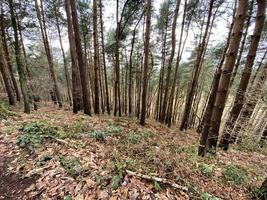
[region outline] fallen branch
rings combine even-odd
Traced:
[[[57,140],[55,141],[62,144],[69,145],[69,143],[64,140],[56,138],[53,139]]]
[[[176,183],[172,183],[166,179],[152,176],[145,175],[140,173],[134,172],[127,170],[126,169],[126,173],[132,176],[134,176],[144,179],[152,181],[157,181],[157,182],[169,185],[174,188],[177,189],[181,190],[185,192],[189,191],[188,190],[188,188],[177,184]]]

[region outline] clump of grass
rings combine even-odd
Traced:
[[[19,130],[23,134],[17,137],[17,145],[22,148],[28,149],[30,153],[34,153],[34,152],[44,141],[53,139],[60,138],[60,132],[58,128],[49,124],[49,123],[42,121],[33,121],[35,122],[31,122],[23,123]]]
[[[223,172],[223,176],[226,181],[233,183],[237,185],[243,184],[247,179],[248,178],[247,176],[247,172],[244,170],[232,165],[228,165],[224,167]]]

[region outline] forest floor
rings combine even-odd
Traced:
[[[27,115],[15,108],[7,112],[8,118],[0,120],[0,199],[104,199],[198,199],[251,199],[263,180],[267,175],[267,153],[266,148],[255,151],[256,148],[244,144],[237,146],[228,152],[218,151],[215,156],[209,155],[203,158],[197,156],[198,134],[192,131],[180,132],[174,127],[170,128],[149,119],[146,126],[140,126],[135,118],[123,117],[95,116],[91,117],[81,114],[74,115],[68,108],[59,110],[53,104],[42,105],[42,108]]]

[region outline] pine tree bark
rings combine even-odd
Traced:
[[[149,60],[150,37],[151,25],[151,13],[152,5],[151,0],[147,0],[146,11],[146,31],[145,35],[144,54],[144,65],[143,82],[142,101],[141,114],[140,119],[140,123],[141,125],[145,125],[146,112],[147,102],[146,103],[147,97],[148,79]]]
[[[27,89],[26,77],[25,73],[25,69],[22,63],[21,56],[21,51],[19,43],[19,37],[18,33],[16,17],[15,16],[14,6],[13,0],[8,0],[9,4],[10,12],[11,16],[12,26],[14,31],[15,45],[15,50],[17,67],[19,75],[19,78],[21,90],[23,98],[24,106],[24,112],[26,113],[30,113],[29,95]]]
[[[7,92],[9,103],[11,105],[15,105],[16,103],[15,95],[14,95],[11,83],[9,80],[8,67],[7,61],[4,55],[3,49],[2,38],[1,33],[0,36],[0,72],[1,72],[5,87]]]
[[[258,100],[262,98],[265,84],[266,84],[267,76],[267,64],[266,62],[256,78],[254,83],[251,87],[245,98],[246,100],[239,115],[237,122],[236,120],[236,125],[234,129],[233,128],[233,133],[231,139],[230,138],[231,143],[232,143],[236,142],[237,138],[241,136],[238,135],[246,131],[249,124],[249,121],[257,104]],[[241,141],[241,140],[242,139],[238,140]]]
[[[241,43],[240,49],[238,54],[237,61],[236,61],[234,69],[232,75],[229,88],[231,88],[233,83],[234,83],[235,78],[239,67],[240,67],[240,64],[242,57],[245,45],[245,44],[247,37],[248,31],[251,21],[252,14],[254,5],[254,0],[252,0],[250,3],[249,10],[246,22],[246,26]]]
[[[72,22],[74,33],[74,37],[75,41],[76,51],[78,59],[78,63],[80,75],[82,91],[83,103],[84,114],[92,115],[91,114],[89,103],[88,83],[85,64],[84,57],[82,49],[80,33],[79,28],[78,17],[77,12],[77,8],[76,1],[74,0],[65,0],[70,2],[71,14],[72,18]]]
[[[208,14],[207,21],[204,34],[201,42],[199,45],[198,51],[197,54],[196,63],[194,67],[194,72],[192,81],[189,88],[187,96],[185,105],[184,112],[181,123],[180,128],[181,131],[188,128],[189,118],[192,106],[193,100],[195,94],[196,86],[197,88],[198,79],[202,66],[202,59],[204,56],[206,45],[208,43],[207,39],[209,30],[210,22],[211,22],[213,6],[214,0],[211,0],[209,5],[209,9]]]
[[[48,39],[46,28],[46,25],[44,17],[43,5],[43,1],[41,0],[40,2],[41,10],[40,8],[37,0],[35,0],[35,6],[38,20],[41,31],[42,36],[45,49],[49,67],[50,75],[51,79],[53,83],[53,89],[55,92],[55,93],[59,107],[61,108],[62,106],[62,101],[60,93],[54,68],[53,58],[51,52],[50,45]]]
[[[99,79],[98,81],[99,75],[99,68],[98,64],[99,56],[98,39],[97,21],[97,1],[95,0],[93,0],[93,29],[94,47],[94,94],[95,92],[94,98],[95,96],[94,112],[97,114],[99,114]]]
[[[226,44],[219,63],[215,72],[212,83],[208,100],[207,106],[203,117],[198,128],[198,133],[201,133],[201,135],[198,150],[198,155],[200,156],[204,156],[205,152],[206,145],[208,137],[208,132],[210,127],[212,111],[214,107],[214,102],[216,98],[216,93],[218,89],[219,82],[221,75],[221,70],[225,60],[226,53],[229,47],[230,41],[231,36],[233,28],[235,16],[236,13],[237,1],[235,1],[231,26],[230,26]]]
[[[223,132],[222,138],[220,142],[219,147],[221,147],[225,150],[227,150],[229,146],[230,140],[230,135],[236,121],[240,113],[243,106],[245,100],[245,96],[251,75],[252,69],[256,55],[264,23],[265,19],[266,0],[257,0],[257,13],[255,26],[247,57],[247,58],[243,72],[241,78],[237,91],[234,102],[234,104],[230,112],[230,114],[226,122]]]
[[[65,77],[67,85],[67,91],[68,97],[70,104],[70,106],[72,106],[71,89],[70,81],[70,77],[67,64],[65,53],[64,51],[62,39],[60,27],[59,20],[58,16],[59,12],[58,8],[55,6],[54,6],[55,11],[54,11],[55,13],[56,25],[58,33],[59,40],[60,44],[60,47],[62,54],[64,69]]]
[[[222,69],[221,77],[220,78],[214,106],[211,117],[208,140],[208,144],[207,144],[209,148],[216,148],[221,120],[227,97],[230,82],[232,73],[236,59],[240,43],[245,20],[248,8],[248,0],[239,0],[239,4],[237,10],[237,14],[234,21],[233,30],[230,41],[225,61],[225,65]]]
[[[77,61],[76,46],[75,48],[74,34],[73,29],[71,16],[70,9],[70,5],[69,0],[66,0],[65,3],[65,7],[67,19],[68,29],[68,34],[70,50],[72,67],[72,89],[73,109],[73,113],[78,113],[79,109],[80,111],[81,103],[81,92],[80,87],[81,89],[80,77],[78,65]]]
[[[172,41],[171,49],[171,53],[168,61],[167,70],[166,84],[165,85],[163,101],[162,110],[160,116],[160,121],[163,123],[166,117],[167,108],[167,104],[169,96],[170,79],[172,67],[173,60],[175,52],[176,44],[176,29],[177,21],[180,5],[180,0],[176,0],[176,5],[175,9],[174,14],[172,25],[172,31],[171,38],[172,36],[171,43]]]
[[[99,0],[100,14],[100,18],[101,34],[101,40],[102,52],[102,56],[104,71],[105,88],[106,104],[108,115],[110,115],[110,106],[109,95],[108,86],[107,73],[106,64],[105,53],[104,36],[104,28],[102,16],[103,15],[102,11],[103,3],[102,5],[102,0]]]
[[[165,120],[165,124],[166,122],[170,128],[172,120],[173,104],[175,92],[176,83],[178,76],[178,71],[182,54],[182,47],[183,35],[185,23],[186,14],[187,6],[187,0],[185,0],[185,2],[183,14],[183,19],[182,24],[179,41],[177,57],[176,61],[175,72],[171,89],[170,95],[167,112],[167,116]]]
[[[143,12],[140,17],[134,28],[133,33],[131,45],[131,48],[129,62],[129,82],[128,99],[128,110],[130,116],[132,113],[133,108],[132,107],[133,105],[132,100],[132,96],[133,80],[133,54],[136,37],[136,34],[137,28],[144,15],[144,12]]]
[[[20,101],[21,97],[18,85],[14,75],[13,68],[11,62],[11,60],[8,48],[6,36],[5,31],[3,15],[3,8],[1,5],[1,10],[0,27],[0,31],[2,35],[2,39],[3,51],[7,62],[8,68],[9,73],[12,81],[12,85],[13,85],[16,96],[16,100],[19,101]]]

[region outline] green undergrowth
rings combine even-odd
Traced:
[[[248,179],[248,175],[246,170],[242,168],[232,165],[226,165],[223,170],[223,178],[228,182],[238,185],[244,184]]]
[[[0,103],[0,120],[2,119],[6,119],[8,118],[16,115],[14,112],[10,111],[10,108],[7,101],[4,101]]]
[[[86,170],[81,161],[79,157],[73,156],[58,156],[58,159],[61,165],[65,170],[68,174],[74,177],[76,177],[83,174]]]
[[[31,153],[32,153],[46,141],[50,140],[54,140],[58,138],[61,138],[62,134],[61,130],[57,127],[50,124],[44,121],[34,121],[32,122],[27,122],[22,124],[19,130],[22,134],[17,137],[17,145],[22,148],[26,149]]]
[[[121,133],[121,128],[117,126],[106,126],[104,130],[97,130],[93,129],[88,132],[88,136],[91,138],[95,139],[95,140],[100,142],[104,142],[106,137],[111,136],[115,136],[115,137],[120,135]]]
[[[233,146],[235,150],[241,151],[244,152],[253,153],[251,152],[256,152],[264,154],[266,154],[267,150],[267,141],[256,141],[249,138],[245,138],[238,144]]]

